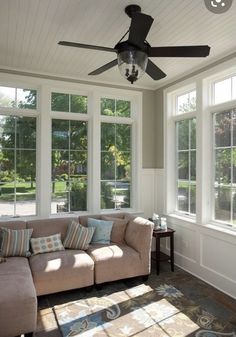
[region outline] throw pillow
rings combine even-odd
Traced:
[[[2,240],[1,247],[1,255],[5,257],[14,256],[18,256],[27,257],[31,255],[30,251],[29,250],[29,243],[33,230],[34,229],[29,229],[13,230],[6,228],[3,227],[0,229],[1,233]]]
[[[72,222],[68,227],[67,231],[66,236],[63,243],[65,248],[76,249],[84,250],[88,249],[88,247],[92,239],[95,229],[96,228],[92,227],[88,228],[83,226],[75,221],[72,221]]]
[[[91,227],[95,227],[95,231],[92,239],[92,243],[109,244],[111,239],[111,232],[113,224],[113,221],[109,221],[99,220],[91,218],[88,218],[88,228]]]
[[[62,244],[61,239],[61,235],[60,233],[45,237],[33,238],[30,241],[32,250],[34,254],[46,253],[49,252],[60,251],[65,250],[64,246]]]
[[[125,233],[128,221],[127,217],[123,219],[119,218],[114,218],[107,216],[101,216],[102,220],[113,221],[113,225],[111,233],[111,241],[115,243],[124,243],[124,241]]]

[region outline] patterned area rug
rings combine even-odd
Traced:
[[[63,337],[75,336],[84,337],[188,337],[224,337],[222,336],[236,337],[236,331],[235,327],[225,320],[219,318],[204,310],[200,304],[188,299],[175,285],[164,283],[155,287],[145,284],[136,285],[123,290],[119,290],[108,293],[104,291],[98,292],[96,296],[90,295],[82,299],[61,305],[54,306],[54,312]]]

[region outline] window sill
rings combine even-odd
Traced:
[[[211,223],[207,224],[202,226],[205,228],[206,228],[219,232],[230,235],[236,237],[236,229],[232,228],[227,228],[224,226],[218,225]]]
[[[189,216],[185,215],[185,216],[181,214],[171,213],[172,214],[168,214],[167,217],[171,219],[171,218],[180,220],[186,222],[196,224],[196,218],[194,217]]]

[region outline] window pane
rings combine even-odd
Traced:
[[[20,216],[25,216],[29,215],[36,214],[36,182],[32,180],[33,181],[25,179],[24,183],[22,178],[21,182],[17,182],[16,185],[16,214]]]
[[[113,99],[105,98],[101,98],[101,114],[104,115],[111,116],[115,116],[115,100]]]
[[[115,178],[115,157],[114,153],[108,152],[102,152],[101,155],[101,180],[114,180]]]
[[[180,150],[184,150],[189,149],[189,120],[187,119],[188,120],[184,120],[177,123],[178,146],[179,151]]]
[[[117,164],[116,177],[118,180],[122,179],[126,180],[130,180],[131,178],[131,153],[129,152],[119,152],[118,155]]]
[[[225,149],[223,150],[216,150],[215,153],[215,182],[217,182],[219,184],[230,184],[231,182],[231,149]]]
[[[68,149],[69,145],[69,121],[65,120],[58,120],[54,119],[53,121],[52,119],[52,148],[55,149]]]
[[[196,181],[196,150],[192,150],[190,153],[191,169],[191,178],[190,176],[191,181]]]
[[[78,179],[73,179],[70,184],[70,210],[73,211],[85,211],[87,208],[87,180],[82,178]]]
[[[191,149],[196,149],[196,118],[192,118],[194,119],[191,119],[190,124],[190,128],[191,140],[190,138],[191,143],[190,145]]]
[[[14,88],[6,87],[2,87],[1,85],[0,90],[0,107],[14,107],[15,105],[15,97],[16,89]]]
[[[71,151],[70,154],[70,177],[73,178],[77,178],[80,176],[86,176],[87,174],[87,151]]]
[[[37,99],[37,94],[36,90],[26,89],[17,89],[17,107],[19,108],[32,109],[36,109]]]
[[[118,100],[116,102],[116,114],[117,116],[126,117],[130,117],[131,115],[131,108],[130,101]]]
[[[79,121],[71,121],[70,124],[70,146],[71,150],[82,150],[87,149],[87,122]]]
[[[189,153],[187,152],[179,152],[178,155],[178,179],[188,180],[189,178]]]
[[[177,112],[180,113],[184,113],[194,111],[196,110],[196,91],[194,91],[178,96],[177,99]]]
[[[107,182],[101,182],[101,209],[114,209],[115,207],[115,182],[109,181]]]
[[[116,186],[116,191],[115,200],[116,208],[130,208],[130,184],[127,182],[122,181],[122,182],[117,181]]]
[[[16,180],[20,182],[20,181],[25,182],[30,182],[32,185],[34,180],[35,182],[36,177],[36,151],[34,150],[16,150]]]
[[[15,209],[15,182],[13,181],[10,181],[6,182],[0,182],[0,217],[9,216],[11,216],[15,214],[14,207]]]
[[[25,117],[17,119],[16,126],[16,147],[19,148],[32,148],[32,149],[36,148],[36,119],[34,118],[28,117]]]
[[[0,148],[10,148],[14,149],[15,147],[15,117],[9,116],[0,116]]]
[[[67,181],[52,181],[52,193],[51,212],[53,214],[58,213],[62,213],[70,211],[69,210],[69,182]]]
[[[106,123],[102,123],[101,126],[101,150],[104,151],[104,150],[106,151],[110,149],[115,146],[115,135],[116,129],[115,124]]]
[[[117,124],[116,127],[116,140],[117,150],[120,151],[126,151],[130,149],[131,149],[131,126],[129,125],[121,124]]]
[[[225,102],[230,100],[231,98],[231,78],[228,78],[228,79],[214,83],[214,103],[217,104]]]
[[[53,181],[57,179],[57,180],[61,181],[65,181],[69,179],[69,151],[61,151],[55,150],[53,151],[52,152],[52,179]]]
[[[178,204],[177,206],[179,211],[188,212],[189,212],[188,206],[189,204],[189,183],[187,182],[181,181],[179,182],[178,183],[178,194],[177,196]]]
[[[215,146],[218,147],[223,147],[230,146],[231,142],[231,111],[228,111],[224,112],[215,114]]]
[[[78,113],[87,113],[87,98],[86,96],[74,95],[70,95],[71,107],[71,112]]]
[[[231,219],[230,211],[231,203],[231,189],[228,187],[223,187],[219,186],[215,188],[215,219],[217,220],[224,221],[230,223]]]
[[[69,112],[69,94],[57,93],[52,93],[51,96],[51,109],[52,111],[56,111]]]
[[[191,184],[190,187],[190,213],[195,214],[196,214],[196,185]]]

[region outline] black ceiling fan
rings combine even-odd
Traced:
[[[141,8],[137,5],[130,5],[125,8],[125,12],[131,19],[131,24],[128,30],[125,34],[115,46],[114,48],[98,46],[66,41],[61,41],[57,43],[60,45],[97,50],[117,53],[117,58],[88,74],[91,75],[97,75],[102,73],[117,65],[121,73],[126,79],[132,83],[142,76],[145,72],[154,80],[158,80],[163,78],[167,75],[147,57],[205,57],[209,55],[210,49],[209,45],[183,46],[175,46],[151,47],[146,38],[154,20],[151,16],[141,13]],[[126,41],[122,41],[127,34],[128,34],[128,38]]]

